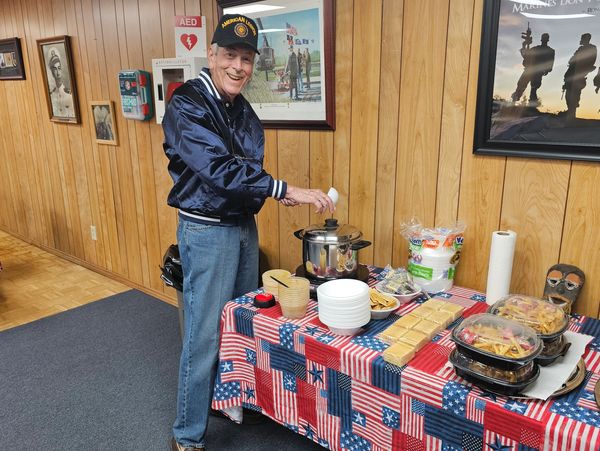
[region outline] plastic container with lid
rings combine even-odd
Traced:
[[[571,345],[572,344],[565,339],[564,335],[560,335],[560,336],[553,340],[545,341],[543,343],[543,349],[541,353],[537,356],[535,360],[539,365],[544,366],[549,365],[555,361],[560,357],[564,356],[567,352]]]
[[[535,330],[539,337],[545,341],[553,340],[562,335],[568,326],[569,318],[567,314],[558,306],[537,298],[529,296],[512,294],[499,300],[488,309],[489,313],[516,321]]]
[[[543,343],[534,330],[517,322],[487,313],[471,315],[453,329],[452,336],[457,348],[465,355],[484,364],[507,370],[514,370],[538,356],[542,351]]]
[[[532,360],[512,370],[505,370],[484,364],[461,353],[459,349],[455,349],[449,356],[449,360],[454,366],[457,375],[482,388],[493,392],[508,396],[512,396],[521,393],[524,389],[538,378],[540,371],[538,367]]]

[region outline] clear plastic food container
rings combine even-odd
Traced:
[[[539,366],[532,361],[528,362],[513,370],[503,370],[483,364],[461,353],[459,349],[455,349],[449,356],[449,360],[454,366],[455,371],[457,375],[486,390],[508,396],[513,396],[519,394],[529,385],[537,379],[540,373]]]
[[[453,365],[466,369],[491,382],[499,382],[511,384],[515,384],[530,381],[535,373],[535,362],[532,360],[519,366],[518,368],[510,370],[501,369],[494,366],[484,364],[479,361],[465,355],[458,350],[454,350],[450,360]]]
[[[558,306],[534,297],[522,295],[509,295],[499,300],[488,309],[489,313],[513,320],[530,327],[535,330],[542,340],[546,341],[555,339],[563,333],[568,326],[569,318],[567,314]]]
[[[550,365],[560,357],[564,356],[567,352],[571,345],[572,344],[565,339],[564,335],[560,335],[559,337],[553,340],[545,341],[543,343],[543,349],[541,353],[537,356],[535,360],[539,365],[544,366]]]
[[[484,364],[494,366],[500,369],[513,370],[532,360],[542,351],[543,343],[534,330],[515,321],[487,313],[469,316],[453,329],[452,336],[457,348],[465,355]]]

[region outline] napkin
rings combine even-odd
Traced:
[[[540,374],[537,380],[527,387],[522,393],[523,395],[539,399],[546,400],[566,382],[577,365],[583,354],[587,345],[593,338],[592,336],[577,333],[567,330],[564,334],[565,339],[571,343],[571,346],[564,357],[558,359],[550,365],[545,367],[540,366]]]

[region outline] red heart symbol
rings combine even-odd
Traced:
[[[181,41],[185,47],[189,50],[190,50],[194,47],[198,40],[197,36],[194,34],[182,34],[180,38]]]

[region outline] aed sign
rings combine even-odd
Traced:
[[[176,57],[207,57],[206,25],[206,21],[204,16],[175,16],[174,20],[175,30],[175,43]]]

